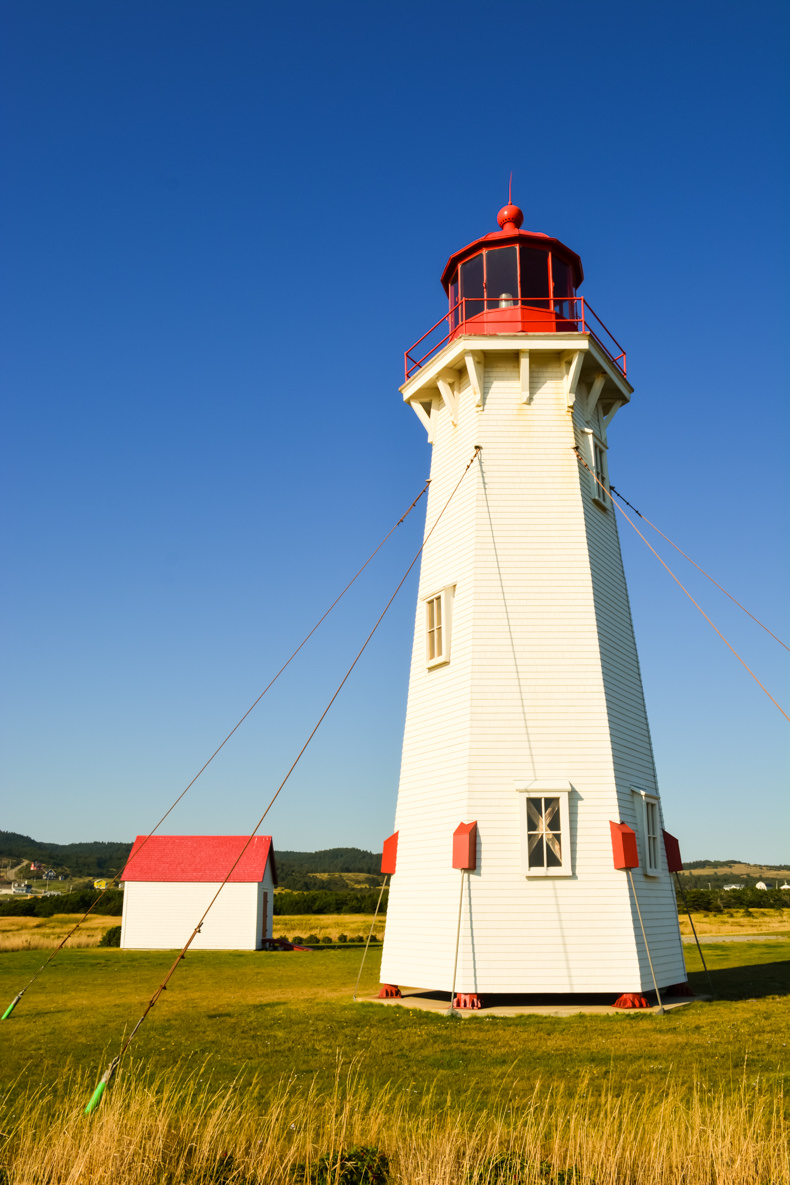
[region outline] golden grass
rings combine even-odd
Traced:
[[[692,911],[694,925],[699,936],[736,936],[790,931],[790,908],[781,910],[773,909],[751,909],[752,916],[743,916],[743,910],[734,911],[732,915],[696,912]],[[693,933],[686,912],[681,912],[679,916],[681,934],[688,937]]]
[[[61,914],[46,918],[26,917],[0,917],[0,952],[54,949],[79,919],[79,915]],[[120,923],[120,918],[108,916],[89,916],[66,945],[68,949],[96,947],[107,930]]]
[[[291,1079],[267,1094],[255,1082],[242,1090],[212,1087],[206,1067],[189,1075],[178,1067],[163,1076],[140,1074],[129,1061],[91,1118],[82,1113],[94,1084],[83,1077],[70,1077],[70,1090],[56,1098],[48,1086],[17,1100],[2,1116],[0,1161],[10,1185],[70,1185],[77,1182],[117,1182],[126,1185],[225,1182],[237,1185],[286,1185],[290,1182],[356,1182],[365,1178],[342,1174],[341,1153],[359,1146],[376,1149],[390,1185],[705,1185],[788,1185],[787,1129],[779,1097],[770,1098],[749,1075],[713,1091],[698,1083],[688,1093],[668,1080],[660,1092],[614,1094],[583,1081],[555,1089],[508,1074],[496,1105],[483,1109],[461,1092],[446,1099],[413,1095],[405,1085],[393,1084],[374,1093],[362,1086],[354,1068],[339,1068],[333,1088],[323,1093],[313,1084],[301,1088]]]
[[[325,914],[327,915],[276,915],[273,920],[273,933],[275,937],[280,936],[290,939],[294,936],[306,937],[311,934],[321,938],[328,936],[336,940],[342,932],[348,937],[362,935],[367,938],[374,915]],[[374,933],[383,939],[386,915],[380,913],[376,921]]]

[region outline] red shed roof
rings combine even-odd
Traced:
[[[248,836],[173,836],[155,835],[148,838],[138,835],[120,878],[121,882],[148,881],[177,882],[222,882],[248,840]],[[230,883],[262,881],[267,863],[271,858],[273,878],[276,884],[276,871],[271,836],[254,836],[229,878]]]

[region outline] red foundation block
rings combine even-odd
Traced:
[[[402,994],[398,986],[399,985],[383,984],[382,983],[378,998],[383,999],[398,999],[402,998]]]
[[[649,1008],[650,1005],[646,997],[640,994],[627,993],[618,997],[612,1006],[616,1008],[625,1009],[642,1009]]]
[[[483,1006],[482,997],[476,993],[458,993],[453,1000],[453,1008],[461,1010],[480,1010]]]

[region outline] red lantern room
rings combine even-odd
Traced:
[[[581,258],[562,242],[545,234],[522,230],[523,212],[510,203],[499,211],[497,219],[500,229],[483,236],[451,255],[440,279],[449,298],[449,313],[406,352],[405,367],[407,379],[446,343],[462,335],[529,333],[585,333],[591,335],[625,376],[625,352],[594,313],[585,299],[576,294],[584,279]],[[435,340],[443,332],[440,342]]]
[[[451,338],[461,333],[491,333],[577,331],[581,318],[576,293],[584,278],[580,257],[558,240],[541,233],[522,230],[523,213],[517,206],[508,204],[499,211],[497,220],[501,229],[477,240],[451,256],[442,274],[442,283],[449,297]]]

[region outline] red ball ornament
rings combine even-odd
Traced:
[[[506,204],[499,212],[497,216],[497,220],[501,229],[506,231],[517,230],[522,226],[524,219],[523,213],[519,207],[511,204]]]

